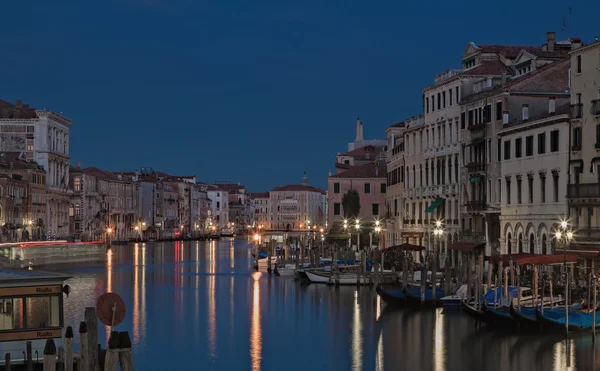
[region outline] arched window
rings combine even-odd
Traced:
[[[546,234],[543,234],[542,237],[542,254],[546,255],[547,253],[547,239]]]
[[[530,254],[534,254],[535,252],[534,239],[534,235],[532,232],[529,237],[529,252]]]
[[[508,254],[512,254],[512,237],[511,233],[508,233],[507,238],[507,252]]]
[[[518,238],[518,253],[523,253],[523,237],[522,233],[519,233]]]

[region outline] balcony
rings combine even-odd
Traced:
[[[486,240],[485,233],[481,232],[467,231],[463,231],[459,239],[461,241],[481,242],[485,242]]]
[[[484,172],[485,172],[486,168],[486,164],[483,162],[472,162],[467,164],[467,169],[469,173]]]
[[[398,155],[399,154],[403,152],[404,152],[404,143],[401,143],[393,148],[392,149],[392,156]]]
[[[467,207],[467,211],[482,211],[486,210],[487,206],[486,202],[481,200],[477,200],[473,201],[467,201],[466,205]]]
[[[581,103],[577,103],[579,104],[571,104],[570,109],[571,107],[571,117],[575,119],[577,119],[582,118],[583,112],[583,104]]]
[[[600,198],[600,183],[588,183],[586,184],[572,184],[568,185],[567,192],[567,198]]]

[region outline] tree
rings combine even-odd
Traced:
[[[358,191],[351,189],[343,195],[342,204],[345,218],[349,219],[353,218],[357,218],[359,216],[360,208],[360,197]]]

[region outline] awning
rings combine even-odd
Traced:
[[[475,183],[477,183],[481,181],[481,177],[477,176],[478,177],[472,177],[470,178],[470,182]]]
[[[512,260],[514,264],[523,265],[529,264],[538,265],[559,265],[564,263],[564,255],[552,255],[534,254],[520,253],[518,254],[496,256],[488,257],[492,262],[497,263],[501,260],[505,266]],[[574,254],[567,254],[566,259],[567,264],[573,264],[578,262],[578,255]]]
[[[430,204],[426,209],[425,212],[427,213],[431,213],[446,200],[442,198],[438,198]]]
[[[392,246],[387,249],[388,250],[399,250],[416,251],[420,251],[425,250],[425,247],[418,245],[411,244],[407,243],[404,243],[404,244]]]
[[[577,167],[579,167],[583,168],[583,165],[584,163],[583,159],[574,159],[570,161],[570,165]]]
[[[453,244],[448,247],[448,249],[452,250],[468,252],[471,252],[476,249],[484,248],[486,244],[485,243],[465,242],[459,242]]]

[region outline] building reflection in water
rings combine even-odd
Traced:
[[[570,371],[575,370],[575,345],[573,339],[568,339],[556,343],[553,348],[553,360],[554,358],[553,370],[557,371],[561,370],[561,371],[565,370]]]
[[[209,357],[213,358],[216,357],[216,302],[215,298],[216,292],[215,282],[216,270],[216,241],[210,241],[209,250],[208,267],[208,288],[207,292],[208,298],[207,302],[208,306],[208,329],[209,351]]]
[[[234,242],[232,239],[230,242],[229,256],[230,260],[230,269],[234,269],[235,268],[234,249]]]
[[[250,346],[251,363],[253,371],[257,371],[261,370],[262,348],[261,320],[260,313],[260,293],[259,280],[262,274],[261,272],[254,272],[252,276],[254,280],[253,285],[253,295],[252,306],[251,323]]]
[[[363,370],[363,347],[362,328],[361,315],[360,308],[358,300],[358,291],[354,291],[354,296],[353,317],[352,334],[352,370],[359,371]]]
[[[109,248],[106,255],[107,255],[107,278],[106,282],[107,282],[106,292],[113,292],[112,290],[113,262],[113,252],[112,248]],[[105,325],[106,338],[108,339],[110,336],[110,327],[106,326]]]

